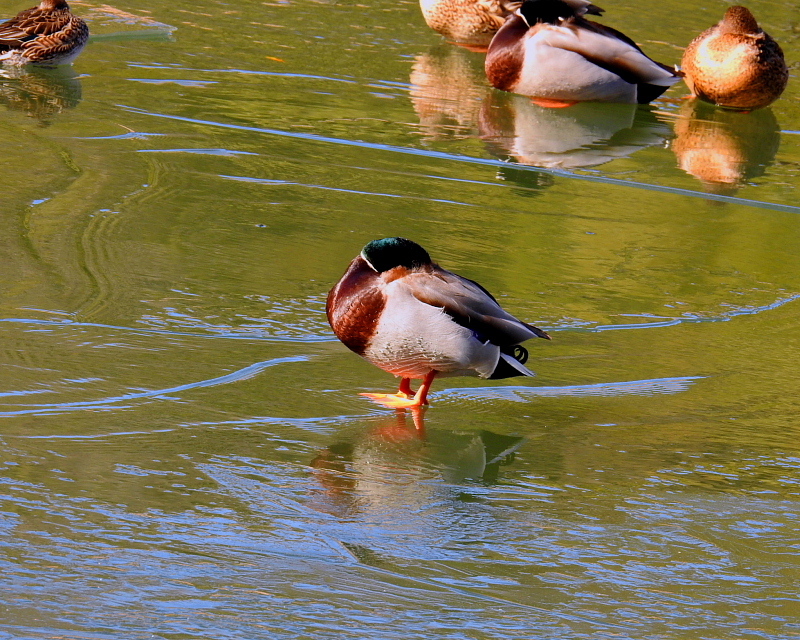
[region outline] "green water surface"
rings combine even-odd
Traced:
[[[741,115],[691,103],[680,83],[650,107],[586,104],[552,111],[487,87],[480,55],[448,44],[427,28],[414,1],[153,2],[122,2],[71,4],[91,25],[93,40],[71,68],[5,72],[0,79],[0,274],[0,638],[93,640],[378,638],[383,639],[782,639],[800,637],[800,533],[800,101],[795,69],[800,59],[800,14],[793,3],[756,0],[747,4],[785,50],[793,74],[784,96],[769,109]],[[358,392],[391,390],[396,380],[353,355],[334,338],[324,316],[325,295],[366,241],[398,234],[417,240],[444,266],[484,284],[510,312],[549,331],[554,340],[529,343],[535,378],[492,382],[471,378],[438,380],[422,425],[366,401]],[[614,1],[603,20],[630,35],[654,58],[674,65],[692,36],[721,18],[726,3]],[[3,17],[31,4],[14,2]]]

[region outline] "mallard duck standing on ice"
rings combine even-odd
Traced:
[[[362,394],[386,406],[398,408],[419,407],[427,403],[428,391],[435,377],[454,376],[476,376],[492,379],[535,375],[524,366],[528,353],[519,343],[535,337],[549,338],[547,333],[514,317],[502,309],[493,296],[477,283],[439,267],[421,246],[405,238],[392,237],[371,241],[350,264],[345,273],[329,294],[326,307],[328,319],[336,335],[347,347],[373,364],[401,378],[397,394]],[[423,379],[422,384],[416,393],[411,390],[410,379]]]

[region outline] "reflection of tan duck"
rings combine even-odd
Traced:
[[[84,21],[71,13],[66,0],[42,0],[38,6],[19,13],[14,17],[0,24],[0,62],[11,65],[22,65],[30,63],[36,63],[52,65],[67,64],[73,61],[85,46],[89,36],[88,27]]]
[[[637,109],[636,105],[579,103],[564,109],[552,109],[535,104],[527,97],[495,92],[484,104],[479,125],[481,136],[495,154],[501,156],[511,156],[519,163],[548,168],[570,168],[594,166],[629,155],[645,147],[662,144],[670,133],[669,127],[661,122],[648,110]]]
[[[487,46],[496,32],[510,15],[519,7],[521,0],[420,0],[420,6],[427,24],[446,38],[456,43],[481,47]]]
[[[80,102],[82,91],[80,81],[71,67],[48,68],[44,67],[30,66],[26,67],[11,67],[0,70],[0,103],[15,111],[20,111],[44,124],[53,116],[67,109],[75,108]]]
[[[700,180],[708,191],[720,194],[732,194],[746,181],[763,174],[766,166],[773,160],[780,142],[779,126],[770,108],[747,114],[715,108],[702,102],[694,102],[683,105],[675,130],[676,137],[672,144],[680,168]]]
[[[720,22],[702,33],[690,43],[683,56],[682,69],[686,75],[685,79],[694,96],[724,107],[740,109],[755,109],[766,106],[778,98],[785,88],[788,81],[788,71],[781,48],[767,33],[762,30],[749,10],[739,5],[729,8]]]
[[[410,98],[423,130],[429,137],[454,136],[474,136],[482,100],[491,89],[486,86],[482,56],[451,46],[441,46],[433,49],[428,53],[416,56],[410,76]]]
[[[490,83],[498,89],[552,101],[595,101],[633,103],[648,103],[658,97],[679,79],[674,69],[656,62],[646,56],[632,40],[618,31],[584,18],[587,13],[599,14],[599,8],[587,2],[581,5],[575,0],[524,0],[518,12],[506,21],[489,46],[485,68]]]

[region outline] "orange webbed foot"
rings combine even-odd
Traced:
[[[415,394],[411,388],[409,378],[402,378],[397,394],[389,394],[363,393],[359,394],[366,397],[388,408],[403,409],[409,409],[419,408],[424,405],[428,405],[427,398],[428,392],[437,372],[434,370],[426,374],[420,387]]]
[[[368,398],[383,406],[390,408],[401,409],[419,407],[429,403],[426,401],[421,402],[414,396],[410,396],[405,393],[399,392],[394,394],[372,393],[361,393],[360,395]]]

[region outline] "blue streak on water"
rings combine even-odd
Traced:
[[[139,153],[184,153],[206,155],[229,156],[246,155],[253,156],[257,156],[261,154],[253,152],[229,150],[221,148],[215,149],[195,148],[197,149],[183,148],[172,148],[168,149],[141,149],[136,151]]]
[[[295,186],[361,195],[377,196],[436,202],[466,206],[476,206],[471,204],[450,200],[410,196],[399,194],[392,194],[377,192],[370,192],[330,187],[319,185],[313,185],[280,180],[224,175],[220,174],[219,177],[231,180],[263,184]]]
[[[56,320],[21,318],[0,318],[0,322],[26,324],[41,326],[62,327],[90,327],[122,331],[134,334],[147,335],[160,335],[182,337],[194,337],[212,339],[218,339],[253,340],[271,342],[306,343],[329,342],[336,342],[335,337],[331,334],[290,338],[284,337],[245,335],[221,332],[217,333],[206,333],[137,328],[97,323],[79,322],[68,320]]]
[[[496,167],[513,167],[520,170],[542,173],[583,181],[621,186],[710,200],[792,213],[800,213],[800,207],[745,199],[736,197],[694,191],[687,189],[629,181],[603,176],[578,174],[561,169],[544,168],[503,161],[421,149],[330,137],[317,134],[288,131],[268,128],[233,124],[166,114],[157,113],[126,105],[118,104],[119,108],[125,109],[133,113],[189,123],[298,139],[391,152],[437,159]]]
[[[706,317],[690,314],[675,318],[667,318],[661,322],[652,322],[609,325],[603,325],[591,328],[573,329],[594,332],[614,330],[624,330],[650,328],[663,328],[688,323],[715,322],[727,322],[738,316],[755,315],[760,313],[777,309],[800,298],[800,294],[795,294],[766,305],[751,307],[736,307],[732,310],[719,316],[713,317]],[[655,316],[638,316],[642,317],[657,317]],[[624,316],[632,314],[620,314]]]
[[[310,356],[289,356],[256,363],[222,376],[167,388],[127,394],[98,400],[34,405],[21,405],[32,408],[15,411],[0,412],[0,417],[90,409],[107,408],[118,403],[151,398],[162,398],[171,394],[194,389],[216,386],[245,380],[253,377],[265,369],[279,364],[308,361]]]
[[[682,377],[663,378],[583,385],[574,385],[555,387],[543,387],[521,386],[462,388],[441,390],[431,394],[431,397],[446,399],[465,397],[471,399],[500,399],[518,402],[525,402],[532,397],[574,397],[597,396],[610,397],[628,395],[674,394],[683,392],[693,385],[695,380],[704,379],[704,376],[688,376]]]
[[[46,389],[38,389],[34,390],[14,391],[0,392],[0,397],[23,396],[38,394],[47,393],[52,393],[52,390]]]
[[[38,435],[5,435],[4,438],[30,439],[37,440],[89,440],[102,439],[112,437],[120,437],[150,435],[160,433],[169,433],[176,430],[171,428],[169,429],[155,429],[148,431],[131,431],[113,432],[97,434],[76,434],[62,435],[58,434]]]
[[[171,84],[177,84],[181,86],[190,87],[202,88],[212,84],[216,84],[216,81],[181,80],[177,79],[148,79],[128,78],[129,81],[137,82],[156,85]]]
[[[145,140],[154,137],[166,137],[168,134],[130,131],[128,133],[110,136],[75,137],[74,139],[83,140],[111,140],[140,139]]]
[[[552,387],[517,386],[461,388],[445,389],[432,393],[430,397],[444,400],[457,399],[477,399],[525,402],[537,397],[584,397],[589,396],[612,397],[632,395],[647,396],[659,394],[675,394],[684,392],[704,376],[679,377]],[[27,439],[92,439],[168,432],[181,428],[204,427],[238,427],[262,425],[290,425],[303,430],[321,434],[327,434],[335,431],[336,426],[368,419],[376,414],[361,414],[300,418],[260,416],[234,420],[186,423],[178,425],[173,429],[161,429],[150,431],[132,431],[85,435],[28,435],[12,437]],[[49,412],[55,409],[71,410],[102,407],[125,400],[157,397],[183,390],[225,384],[253,377],[266,367],[285,362],[300,361],[309,359],[303,356],[276,359],[248,366],[225,376],[172,388],[122,396],[97,401],[44,405],[36,405],[33,409],[14,412],[1,412],[0,417],[24,414]]]
[[[231,332],[202,333],[198,332],[149,329],[84,322],[77,322],[69,319],[59,320],[24,318],[0,318],[0,322],[26,324],[49,327],[90,327],[115,330],[140,335],[160,335],[180,337],[194,337],[212,339],[255,340],[259,341],[289,343],[312,343],[337,342],[335,336],[331,333],[293,337],[242,335]],[[637,314],[619,314],[623,316],[663,318],[662,322],[649,322],[591,326],[542,326],[549,331],[559,331],[594,332],[618,330],[633,330],[669,327],[687,323],[726,322],[740,316],[753,315],[777,309],[793,301],[800,299],[800,294],[795,294],[766,305],[751,307],[736,307],[732,310],[719,316],[701,316],[689,314],[675,318]],[[49,313],[58,313],[44,310]]]
[[[272,77],[282,77],[296,79],[302,79],[319,80],[352,84],[358,84],[356,80],[309,74],[265,71],[261,70],[248,70],[235,68],[227,69],[201,69],[173,66],[148,65],[140,64],[128,63],[128,67],[151,69],[165,69],[174,70],[178,69],[182,71],[206,73],[231,73],[247,75],[252,75]]]

